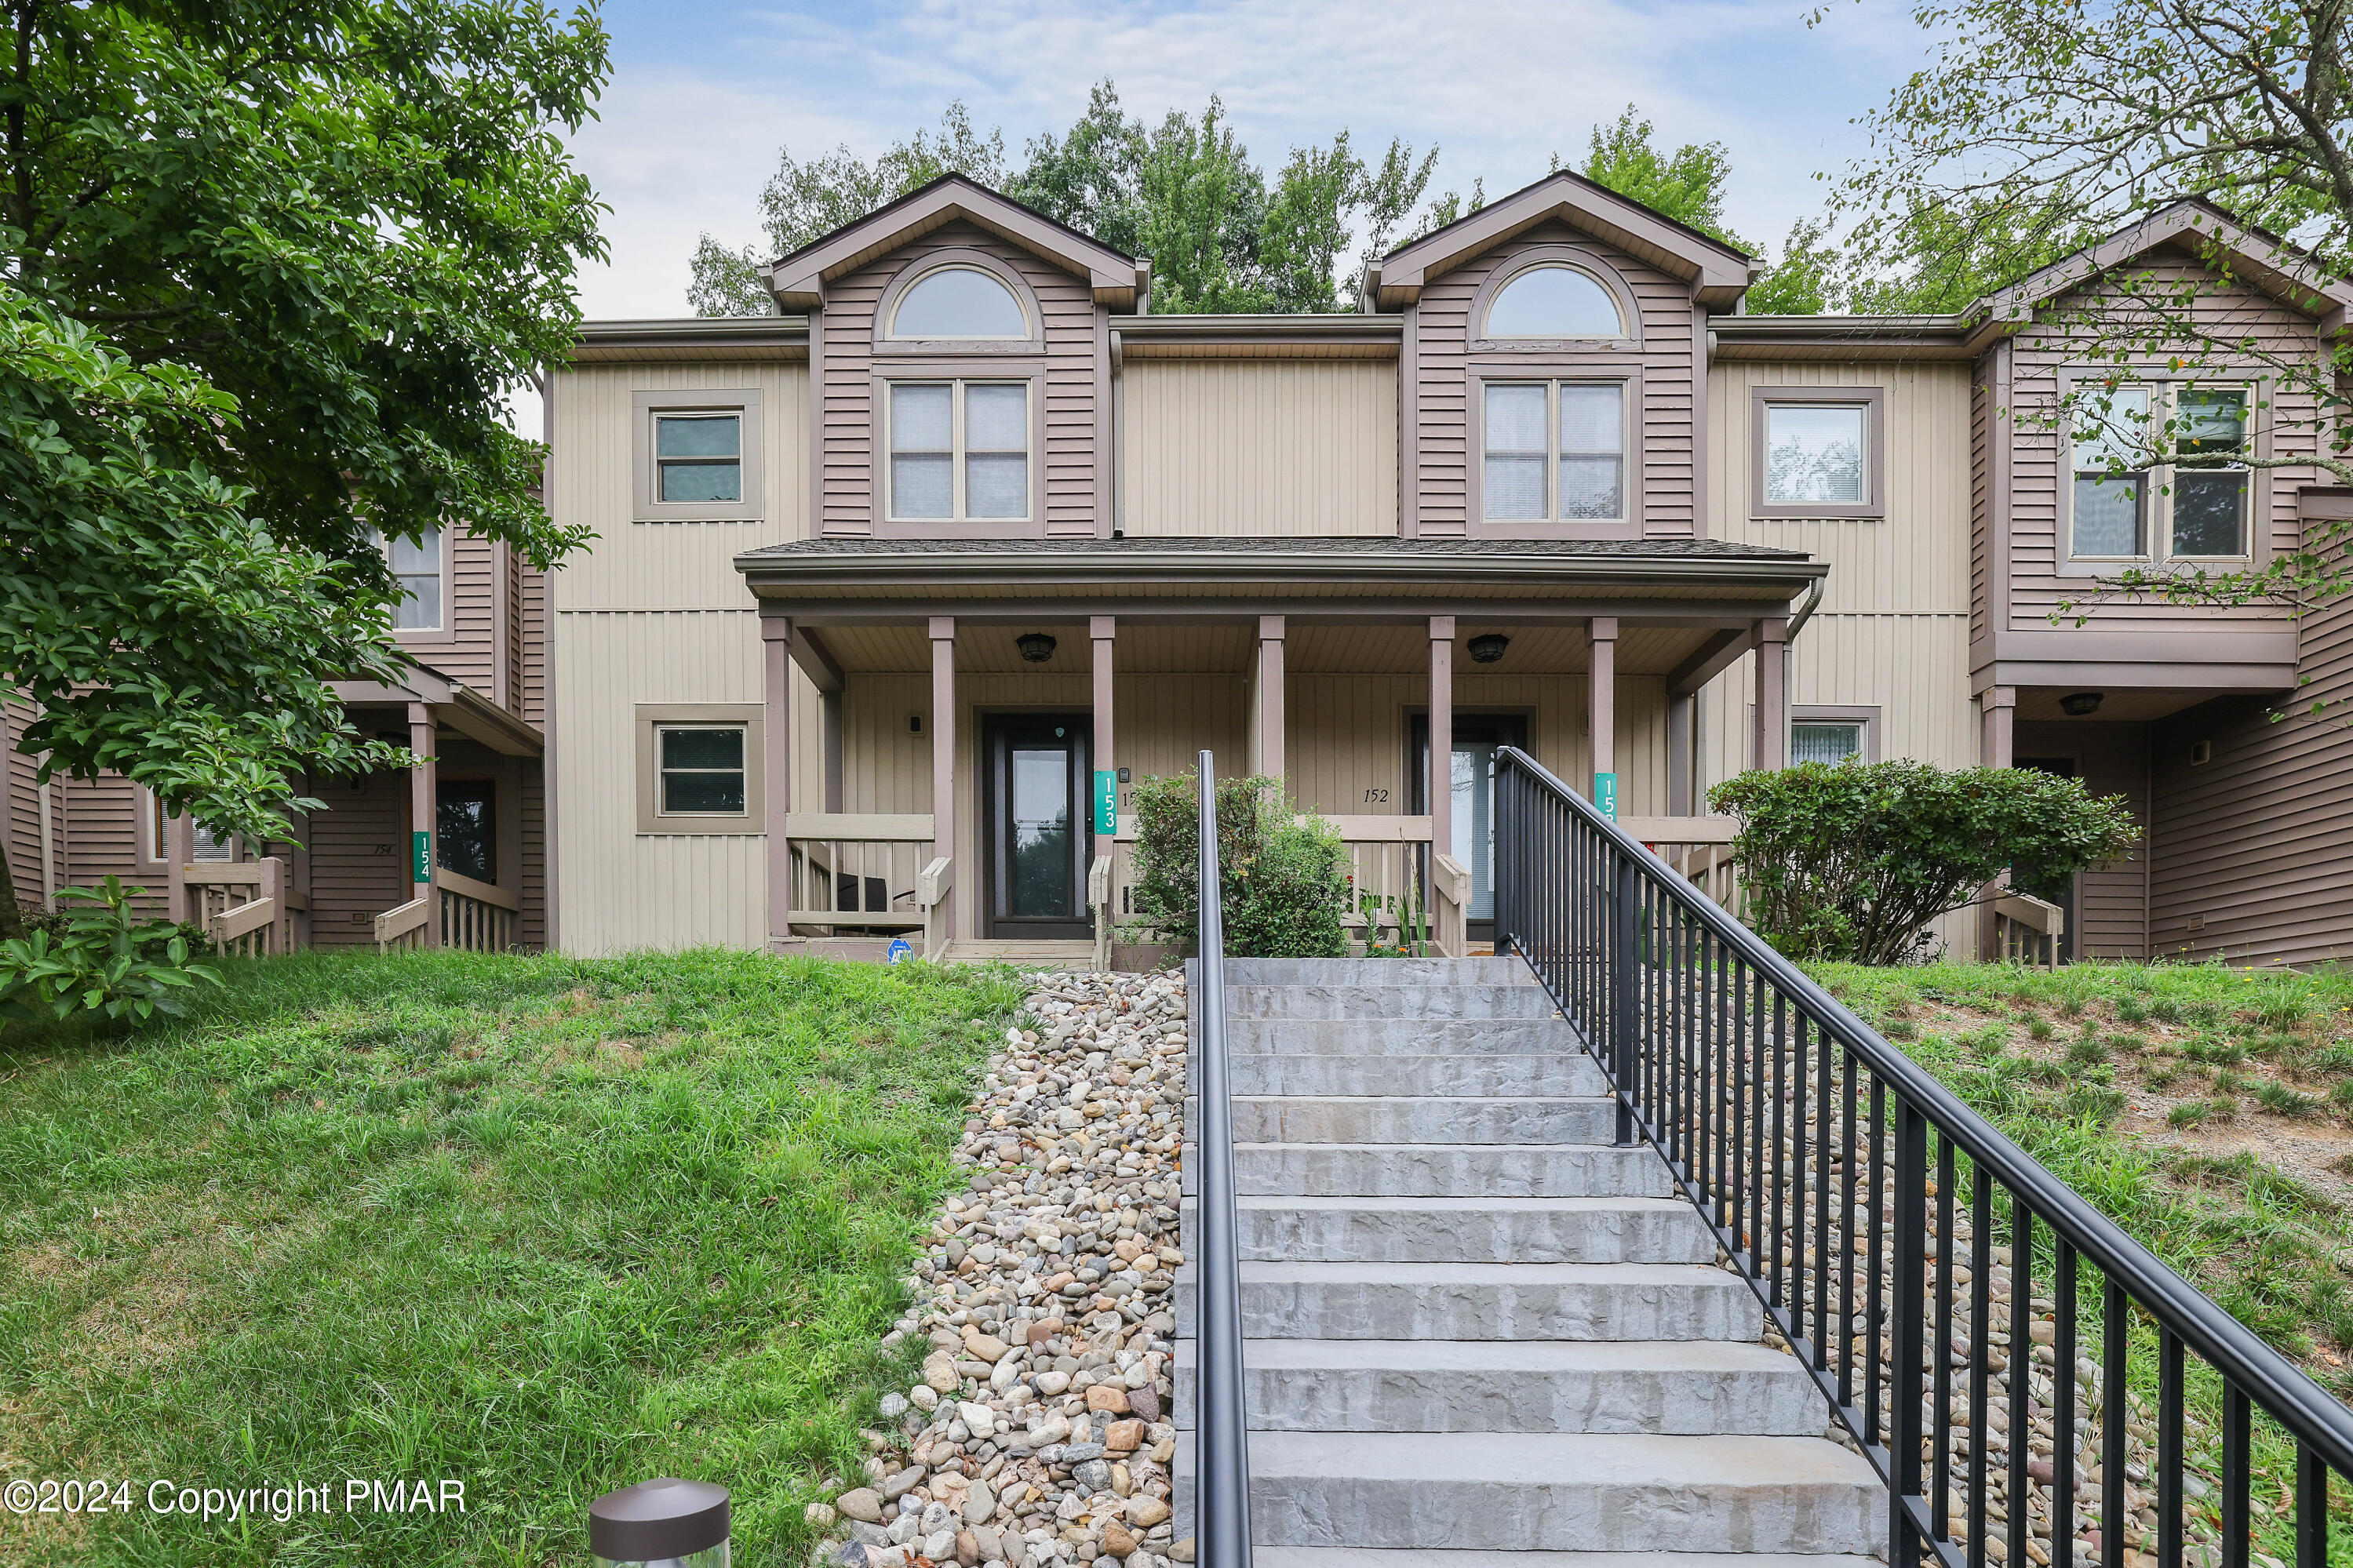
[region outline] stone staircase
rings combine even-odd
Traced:
[[[1228,987],[1253,1525],[1258,1568],[1663,1568],[1689,1563],[1771,1568],[1860,1568],[1884,1545],[1886,1498],[1863,1459],[1826,1437],[1828,1413],[1795,1359],[1761,1342],[1762,1311],[1741,1279],[1715,1266],[1715,1242],[1650,1148],[1616,1149],[1601,1075],[1516,959],[1230,961]],[[1191,1533],[1195,1266],[1178,1277],[1177,1535]],[[1197,1157],[1187,1148],[1185,1247],[1193,1258]]]

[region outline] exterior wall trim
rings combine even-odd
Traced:
[[[733,837],[760,836],[766,832],[765,704],[762,702],[714,703],[638,703],[633,704],[637,831],[639,836],[688,837],[710,836]],[[660,723],[739,723],[744,726],[745,809],[743,813],[670,818],[660,815],[654,736]]]
[[[1886,422],[1884,417],[1885,388],[1878,385],[1777,385],[1751,387],[1748,515],[1760,520],[1829,518],[1879,521],[1885,518]],[[1773,503],[1765,499],[1768,408],[1777,404],[1838,404],[1862,406],[1865,411],[1866,496],[1860,504]]]

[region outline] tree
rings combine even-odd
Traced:
[[[1588,157],[1578,172],[1592,181],[1742,250],[1749,248],[1722,223],[1722,205],[1730,175],[1729,152],[1722,142],[1685,144],[1667,154],[1653,144],[1654,126],[1630,102],[1613,124],[1593,128]],[[1552,167],[1562,166],[1556,153]]]
[[[300,775],[404,763],[407,754],[353,731],[326,683],[350,676],[396,677],[388,609],[399,596],[378,542],[458,521],[548,567],[582,536],[554,528],[534,497],[543,450],[504,426],[507,391],[568,350],[578,321],[571,279],[578,259],[601,254],[595,198],[552,129],[581,124],[607,68],[597,21],[490,0],[175,0],[109,9],[19,0],[0,83],[0,683],[38,713],[17,743],[50,775],[121,772],[216,830],[282,837]],[[0,866],[0,937],[16,933],[16,897]]]
[[[1437,156],[1393,140],[1376,167],[1356,153],[1345,130],[1324,145],[1295,149],[1271,179],[1239,138],[1217,98],[1198,116],[1172,110],[1154,127],[1126,114],[1108,79],[1092,89],[1087,109],[1067,132],[1033,137],[1018,171],[1007,163],[1002,131],[976,132],[961,103],[951,105],[936,132],[920,132],[866,164],[845,148],[805,164],[786,150],[762,196],[766,243],[732,250],[705,234],[693,257],[690,305],[703,315],[765,314],[772,307],[763,279],[766,262],[948,172],[961,173],[1108,245],[1154,261],[1152,308],[1157,312],[1328,310],[1355,306],[1364,268],[1421,204]]]
[[[1921,5],[1915,18],[1942,36],[1935,63],[1905,81],[1865,123],[1878,152],[1850,173],[1842,196],[1858,215],[1857,246],[1881,259],[1923,254],[1919,237],[1943,228],[1941,244],[2001,263],[1972,262],[1991,276],[2010,274],[2187,197],[2218,205],[2245,224],[2264,261],[2298,273],[2315,264],[2342,276],[2353,259],[2353,110],[2348,110],[2353,16],[2341,6],[2267,0],[2223,7],[2192,0],[1961,0]],[[2353,364],[2353,347],[2337,341],[2318,356],[2272,347],[2203,303],[2237,284],[2231,255],[2211,238],[2201,245],[2209,275],[2188,278],[2134,260],[2092,269],[2065,295],[2037,309],[2037,322],[2069,338],[2082,361],[2123,366],[2154,358],[2192,376],[2204,365],[2258,369],[2270,384],[2271,445],[2263,451],[2216,452],[2182,418],[2138,416],[2113,381],[2085,380],[2032,419],[2097,430],[2116,474],[2158,464],[2315,468],[2353,485],[2353,405],[2338,391]],[[2353,587],[2336,546],[2347,536],[2345,523],[2308,529],[2301,546],[2254,570],[2121,573],[2112,590],[2184,603],[2236,603],[2262,597],[2306,605]]]

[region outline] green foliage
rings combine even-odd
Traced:
[[[1335,829],[1320,820],[1298,821],[1283,807],[1280,780],[1257,776],[1218,781],[1215,791],[1227,952],[1232,956],[1303,957],[1347,955],[1348,946],[1343,917],[1349,889],[1345,855]],[[1134,885],[1135,904],[1166,937],[1197,942],[1199,920],[1198,782],[1187,775],[1139,779],[1133,795],[1137,832]]]
[[[139,6],[19,5],[0,80],[10,127],[0,152],[0,686],[42,710],[17,742],[51,773],[125,773],[216,829],[273,837],[300,775],[380,766],[397,752],[360,741],[325,685],[388,669],[387,608],[398,593],[374,534],[413,538],[454,518],[545,567],[582,537],[555,527],[535,497],[542,450],[505,426],[506,395],[575,339],[574,267],[602,253],[595,197],[556,133],[581,124],[606,72],[606,37],[591,11],[568,18],[494,0],[261,0],[230,8],[170,0]],[[0,887],[0,927],[14,927],[15,900]]]
[[[1723,224],[1722,208],[1731,170],[1728,150],[1723,142],[1686,143],[1669,153],[1653,143],[1654,126],[1630,102],[1613,124],[1593,128],[1588,157],[1578,172],[1598,184],[1736,247],[1746,249],[1746,244]]]
[[[1932,920],[1978,900],[1983,887],[2006,869],[2038,878],[2065,875],[2126,854],[2139,832],[2121,800],[2091,797],[2080,782],[2031,770],[1985,769],[1946,770],[1908,760],[1871,764],[1851,762],[1744,773],[1711,790],[1711,805],[1741,821],[1733,852],[1749,898],[1749,919],[1760,934],[1793,958],[1896,964],[1915,956]]]
[[[220,984],[218,970],[193,960],[187,932],[174,921],[142,921],[130,905],[145,889],[127,888],[111,873],[98,889],[68,888],[58,892],[59,900],[89,907],[70,910],[18,938],[0,942],[0,1018],[55,1022],[85,1012],[111,1020],[141,1023],[185,1010],[187,991],[197,980]]]

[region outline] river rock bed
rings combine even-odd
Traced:
[[[884,1341],[930,1340],[921,1381],[881,1402],[888,1430],[867,1431],[866,1482],[809,1510],[814,1522],[838,1528],[817,1559],[854,1568],[913,1568],[1002,1563],[1011,1568],[1155,1568],[1193,1560],[1192,1541],[1171,1539],[1173,1277],[1176,1266],[1187,1017],[1182,979],[1166,974],[1037,974],[1023,1019],[992,1057],[955,1157],[973,1176],[944,1205],[908,1286],[918,1301]]]

